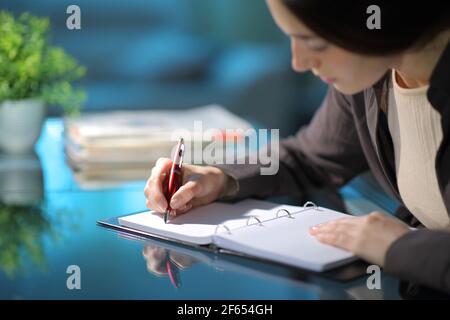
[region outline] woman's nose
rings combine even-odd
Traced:
[[[305,72],[309,70],[309,69],[305,63],[300,59],[297,57],[293,55],[292,58],[292,67],[294,71],[299,72]]]
[[[308,71],[317,65],[317,62],[314,57],[311,57],[309,53],[307,53],[305,49],[301,47],[301,46],[296,39],[295,41],[295,39],[291,41],[291,46],[292,60],[291,62],[293,70],[297,72],[304,72]]]

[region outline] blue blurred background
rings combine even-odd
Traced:
[[[86,89],[88,96],[83,111],[104,111],[116,109],[152,109],[185,108],[212,103],[219,103],[235,113],[265,128],[279,128],[282,136],[294,133],[301,125],[307,123],[323,98],[326,88],[322,83],[309,74],[295,74],[290,67],[290,46],[287,37],[278,30],[263,0],[133,0],[121,1],[87,0],[70,1],[60,0],[2,0],[1,8],[17,13],[27,11],[50,18],[52,29],[52,42],[62,47],[87,67],[87,75],[81,84]],[[66,26],[66,7],[76,3],[81,9],[81,30],[68,30]],[[57,108],[49,108],[49,115],[57,115]]]
[[[51,19],[52,43],[62,47],[88,69],[81,84],[89,95],[82,112],[107,112],[112,110],[181,109],[214,103],[218,103],[261,128],[278,128],[282,137],[292,134],[309,121],[325,95],[326,86],[309,73],[296,74],[291,69],[289,40],[275,25],[263,0],[0,0],[0,9],[13,11],[16,15],[26,11]],[[203,262],[183,272],[184,289],[174,292],[168,279],[149,275],[142,257],[142,244],[121,239],[112,233],[101,232],[94,222],[99,219],[146,209],[142,189],[146,181],[129,182],[118,187],[76,180],[67,163],[64,151],[63,125],[60,119],[50,119],[34,152],[22,155],[0,154],[0,207],[3,211],[0,229],[0,298],[16,299],[145,298],[202,298],[283,299],[340,298],[349,296],[339,285],[319,282],[319,286],[302,283],[310,278],[290,271],[264,268],[267,272],[256,272],[253,264],[243,264],[249,271],[230,268],[220,273],[212,266],[219,261],[215,256],[213,265]],[[360,180],[341,192],[350,213],[359,214],[374,210],[371,200],[389,212],[392,205],[375,186],[374,180],[368,189]],[[75,263],[83,269],[83,291],[77,293],[66,289],[66,267]],[[81,30],[67,30],[67,7],[73,3],[81,8]],[[304,197],[321,205],[343,211],[341,197],[334,194],[327,197]],[[60,108],[50,107],[48,117],[60,116]],[[281,274],[281,281],[272,275]],[[199,275],[206,281],[198,283]]]

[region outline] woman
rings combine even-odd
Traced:
[[[276,24],[291,40],[293,70],[300,72],[311,71],[330,85],[326,98],[310,124],[292,137],[280,142],[280,169],[275,176],[261,176],[258,165],[228,165],[211,167],[185,166],[184,175],[185,183],[173,197],[170,204],[176,215],[187,211],[192,207],[205,204],[225,196],[239,198],[291,193],[300,194],[312,188],[341,186],[360,173],[370,169],[383,188],[399,200],[424,228],[411,232],[408,225],[398,219],[376,212],[363,217],[344,219],[313,227],[311,232],[319,241],[351,251],[367,261],[384,267],[385,271],[402,279],[450,294],[450,122],[450,11],[448,2],[428,1],[426,7],[401,6],[395,1],[378,2],[381,28],[369,28],[365,22],[371,17],[367,12],[370,3],[364,1],[266,0]],[[163,212],[167,204],[162,192],[162,182],[170,167],[170,159],[160,159],[153,170],[146,187],[147,207]]]

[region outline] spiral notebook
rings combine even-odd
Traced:
[[[152,211],[143,212],[117,218],[119,224],[129,229],[149,235],[193,245],[211,245],[223,250],[284,264],[312,271],[321,272],[349,263],[358,259],[353,254],[338,248],[323,244],[309,234],[309,228],[316,224],[350,216],[345,214],[315,205],[309,202],[302,206],[281,205],[259,200],[248,199],[232,204],[218,202],[194,209],[188,213],[172,219],[168,224],[164,223],[162,214]]]

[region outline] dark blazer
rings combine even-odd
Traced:
[[[267,176],[260,175],[259,165],[226,165],[220,166],[225,172],[239,182],[238,198],[253,196],[261,197],[282,194],[302,194],[312,189],[334,187],[340,187],[359,174],[370,169],[377,180],[386,191],[401,202],[396,180],[394,151],[386,117],[388,91],[391,79],[389,72],[372,87],[354,95],[345,95],[330,87],[323,103],[308,126],[301,128],[296,135],[281,141],[280,146],[280,167],[277,175]],[[424,228],[414,232],[408,233],[393,243],[387,252],[385,272],[396,276],[411,283],[416,283],[445,292],[450,293],[450,232],[429,230]],[[450,43],[446,48],[432,74],[427,97],[432,106],[440,113],[443,135],[443,139],[436,157],[436,171],[442,197],[449,214],[450,212],[450,48]]]

